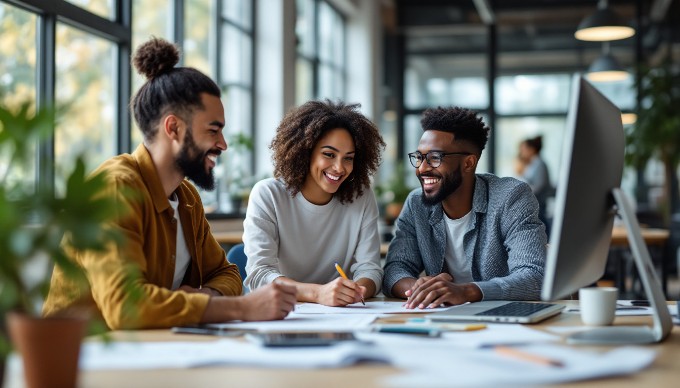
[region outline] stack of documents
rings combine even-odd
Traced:
[[[80,368],[84,370],[125,369],[154,369],[185,368],[214,365],[228,365],[257,366],[283,368],[323,368],[348,366],[360,361],[387,362],[387,358],[381,349],[356,341],[325,347],[265,348],[253,343],[229,339],[224,339],[213,342],[116,342],[107,344],[101,343],[87,343],[83,345],[80,361]]]

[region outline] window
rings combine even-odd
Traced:
[[[129,86],[119,82],[119,75],[124,76],[128,67],[119,65],[121,48],[129,45],[130,37],[124,24],[114,18],[116,2],[109,0],[83,0],[67,3],[63,1],[47,6],[47,2],[12,0],[11,4],[0,0],[0,17],[3,41],[0,63],[1,71],[2,103],[11,108],[20,101],[29,101],[37,108],[54,106],[57,110],[57,120],[50,139],[35,145],[33,171],[13,172],[31,184],[38,182],[46,189],[54,188],[57,195],[63,190],[63,178],[72,168],[76,155],[82,153],[90,171],[103,160],[129,148],[121,140],[129,135],[126,106],[118,104],[119,96],[129,95]],[[130,15],[120,15],[122,20],[128,20]]]
[[[216,39],[212,26],[216,17],[215,2],[210,0],[185,0],[184,10],[185,14],[183,19],[184,21],[183,41],[182,65],[195,68],[214,79],[214,74],[211,55],[211,45],[215,45]]]
[[[328,2],[320,0],[296,0],[297,12],[296,28],[297,44],[296,79],[296,104],[299,105],[313,99],[344,99],[346,74],[345,65],[345,22],[341,14],[334,9]]]
[[[0,3],[0,33],[3,43],[0,47],[0,105],[9,109],[18,109],[22,104],[29,103],[35,109],[36,93],[36,35],[37,19],[35,15],[12,6]],[[35,165],[29,165],[27,171],[20,171],[10,166],[8,161],[0,155],[0,180],[7,174],[8,181],[23,181],[29,185],[35,185]],[[35,149],[33,149],[33,158],[29,157],[28,160],[35,160]]]
[[[216,189],[213,195],[215,202],[213,206],[216,212],[241,212],[238,203],[247,196],[256,179],[253,175],[253,86],[253,41],[254,37],[253,2],[249,0],[221,0],[220,5],[218,27],[220,32],[217,67],[217,81],[222,90],[222,97],[225,110],[226,125],[224,131],[229,150],[221,156],[218,165],[215,169]],[[205,211],[212,210],[207,206]]]
[[[525,113],[529,114],[544,113],[566,112],[568,107],[571,81],[571,74],[552,74],[548,75],[527,75],[501,76],[496,79],[496,111],[500,114],[516,114]]]
[[[73,168],[76,157],[81,154],[85,155],[87,168],[91,171],[105,160],[117,154],[116,145],[115,112],[117,84],[115,76],[116,51],[113,43],[60,23],[56,30],[56,104],[58,109],[57,124],[55,131],[55,164],[56,168],[55,181],[57,193],[65,188],[65,177]]]
[[[132,34],[132,52],[152,36],[172,41],[173,31],[172,15],[173,13],[173,0],[133,0],[133,7]],[[145,81],[144,77],[140,75],[133,68],[132,73],[132,94],[136,93]],[[136,145],[142,142],[142,134],[137,125],[132,118],[132,124],[133,128],[131,133],[132,143],[132,149],[136,148]]]

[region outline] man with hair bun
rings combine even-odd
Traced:
[[[53,316],[75,307],[86,306],[99,313],[110,329],[165,328],[175,326],[234,320],[264,320],[283,319],[294,307],[296,300],[296,287],[277,282],[242,296],[242,281],[236,266],[227,262],[224,251],[212,235],[197,189],[184,178],[209,191],[214,188],[213,170],[220,154],[228,148],[222,131],[225,122],[219,87],[208,77],[196,69],[185,67],[175,67],[179,60],[179,48],[164,40],[153,38],[138,48],[132,59],[133,65],[147,80],[131,101],[131,111],[145,138],[132,154],[122,154],[105,161],[96,171],[106,171],[108,194],[115,197],[127,212],[110,224],[126,237],[123,245],[112,244],[108,251],[76,254],[72,259],[86,271],[90,289],[84,292],[57,267],[54,272],[49,293],[43,309],[44,316]],[[133,297],[129,283],[129,268],[134,268],[137,275],[131,280],[142,297]]]
[[[427,109],[423,114],[421,124],[424,131],[416,151],[408,155],[422,187],[411,192],[396,223],[395,236],[390,245],[386,259],[383,289],[385,295],[408,299],[404,305],[408,308],[427,308],[442,305],[454,305],[485,300],[537,300],[540,295],[547,251],[545,227],[538,217],[538,204],[528,184],[513,178],[501,178],[491,174],[476,174],[476,168],[487,141],[489,129],[475,112],[457,107],[445,108]]]

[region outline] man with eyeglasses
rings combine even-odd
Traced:
[[[484,300],[539,300],[544,271],[547,238],[544,225],[538,218],[538,203],[528,184],[513,178],[501,178],[491,174],[476,174],[477,165],[488,138],[489,129],[473,111],[457,107],[447,108],[427,109],[423,114],[421,124],[424,131],[416,151],[408,154],[422,187],[411,192],[396,223],[395,236],[390,245],[386,259],[383,291],[386,296],[406,298],[405,307],[420,309],[442,305],[453,305]]]

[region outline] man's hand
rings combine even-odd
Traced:
[[[455,284],[451,275],[447,273],[442,273],[433,277],[428,276],[420,278],[415,282],[411,288],[405,292],[408,299],[404,306],[409,309],[418,308],[431,308],[446,304],[454,305],[482,300],[482,296],[481,292],[477,286],[471,283],[463,284]]]
[[[366,294],[366,287],[358,285],[356,282],[340,277],[328,283],[320,286],[317,290],[316,301],[317,303],[329,306],[344,306],[355,303],[361,302],[361,298]]]
[[[268,285],[261,287],[242,297],[242,303],[240,305],[242,309],[241,313],[243,321],[253,321],[276,320],[285,318],[290,312],[294,310],[297,299],[296,296],[296,287],[282,282],[275,281]]]

